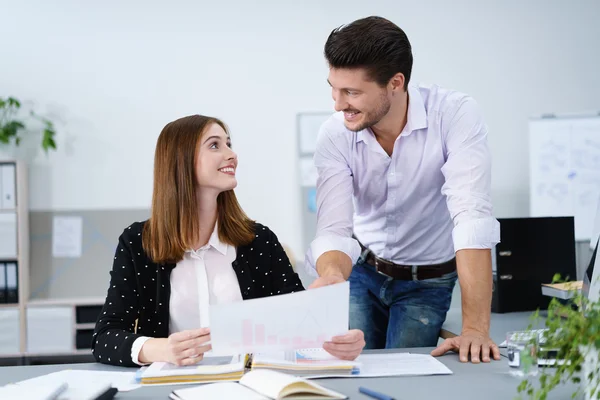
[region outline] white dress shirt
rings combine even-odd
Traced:
[[[210,326],[209,313],[209,305],[237,302],[243,300],[237,277],[231,263],[236,259],[236,251],[235,247],[221,242],[218,237],[218,230],[216,226],[207,244],[196,251],[192,250],[186,251],[183,258],[172,271],[170,277],[171,290],[169,304],[169,334],[192,329],[196,329]],[[139,353],[143,345],[151,337],[140,337],[134,341],[131,352],[133,362],[142,365],[139,361]]]
[[[417,265],[435,264],[450,260],[458,250],[492,248],[500,239],[499,222],[493,217],[490,192],[491,180],[491,159],[487,141],[487,129],[480,110],[475,101],[467,95],[435,86],[409,86],[408,95],[409,99],[406,125],[395,142],[391,157],[385,152],[369,128],[355,133],[345,128],[343,112],[333,114],[320,128],[314,160],[318,172],[317,191],[317,234],[306,254],[306,263],[309,274],[316,275],[315,265],[318,257],[327,251],[338,250],[347,254],[355,263],[360,255],[360,248],[357,241],[351,238],[353,232],[360,241],[378,256],[398,264]]]

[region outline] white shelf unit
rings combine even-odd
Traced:
[[[0,282],[4,288],[0,288],[7,290],[12,280],[5,270],[7,265],[16,265],[17,302],[5,303],[0,304],[0,357],[12,357],[24,353],[26,346],[25,306],[29,296],[29,230],[28,183],[26,166],[24,162],[16,160],[0,160],[0,262],[4,267],[0,269],[0,273],[6,274]],[[17,245],[11,250],[11,242]],[[4,301],[12,301],[6,295]]]
[[[29,358],[91,355],[91,337],[96,318],[105,302],[103,298],[87,298],[40,300],[29,300],[29,287],[30,271],[29,264],[30,244],[27,167],[24,162],[17,160],[0,160],[0,264],[17,264],[17,302],[9,304],[0,301],[0,360],[20,358],[25,361]],[[0,270],[4,274],[0,280],[0,291],[6,286],[6,273]],[[10,241],[14,242],[16,237],[16,253],[14,243],[6,244]],[[3,189],[8,185],[9,189]]]
[[[27,357],[50,356],[91,355],[91,341],[96,319],[104,303],[104,298],[76,298],[73,299],[30,300],[26,306],[26,317],[28,330],[27,335],[27,346],[23,355]]]

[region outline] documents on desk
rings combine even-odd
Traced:
[[[45,385],[29,386],[24,386],[16,384],[11,384],[1,387],[0,388],[0,399],[38,400],[54,400],[59,399],[59,396],[69,388],[66,382],[53,382]]]
[[[267,370],[248,372],[238,383],[227,382],[205,385],[173,391],[169,397],[173,400],[211,400],[234,399],[260,400],[279,399],[285,400],[298,399],[348,399],[346,395],[333,391],[313,382],[286,374]]]
[[[339,377],[361,377],[451,374],[450,370],[430,355],[400,353],[370,354],[361,355],[355,362],[337,359],[322,349],[322,345],[332,337],[346,333],[348,328],[349,304],[349,283],[345,282],[307,291],[228,304],[210,306],[210,323],[212,352],[196,365],[181,367],[163,362],[156,362],[139,371],[139,381],[145,385],[158,385],[182,383],[202,383],[240,380],[250,371],[271,370],[308,378]]]
[[[330,355],[322,349],[303,349],[290,352],[248,354],[244,356],[226,357],[205,357],[198,365],[181,367],[162,362],[153,364],[145,369],[141,370],[140,380],[142,384],[157,385],[184,383],[211,383],[225,381],[240,381],[247,373],[267,370],[309,379],[326,378],[348,378],[402,376],[416,376],[452,374],[451,370],[435,358],[427,354],[396,353],[368,354],[361,355],[354,361],[341,360]]]
[[[210,357],[206,356],[198,364],[191,366],[178,366],[163,362],[155,362],[148,367],[140,370],[140,382],[145,385],[153,385],[187,383],[202,383],[226,381],[239,381],[248,371],[263,370],[269,370],[285,372],[290,375],[311,377],[324,375],[339,376],[350,376],[359,372],[359,363],[350,361],[341,360],[330,356],[322,350],[325,355],[315,350],[305,351],[311,353],[311,358],[302,355],[303,351],[294,352],[283,352],[271,355],[251,354],[230,357]]]
[[[51,387],[64,383],[68,388],[52,399],[63,400],[69,400],[73,399],[82,400],[94,400],[98,398],[112,387],[116,388],[120,391],[130,391],[141,386],[135,382],[135,372],[115,372],[101,371],[79,370],[64,370],[21,381],[11,386],[17,386],[23,388],[28,392],[33,388],[44,388]],[[1,396],[2,399],[6,398]]]
[[[282,352],[275,354],[258,354],[254,355],[251,366],[252,370],[263,369],[271,369],[309,378],[374,377],[452,374],[451,370],[432,356],[424,354],[398,353],[368,354],[362,354],[353,362],[340,360],[330,355],[324,349],[305,349],[292,352]]]
[[[260,353],[251,355],[249,366],[252,371],[259,370],[271,370],[278,371],[297,376],[301,376],[309,378],[321,376],[354,376],[360,373],[360,362],[341,360],[331,355],[322,349],[314,348],[312,349],[301,349],[293,351],[270,353]]]
[[[396,353],[389,353],[385,354],[366,354],[359,356],[357,360],[360,364],[360,373],[356,376],[361,377],[409,376],[445,375],[452,374],[451,370],[438,360],[432,356],[428,354]]]
[[[296,351],[296,358],[291,358],[289,354],[282,353],[269,355],[259,354],[255,355],[252,365],[253,370],[262,368],[273,369],[297,375],[301,375],[307,378],[337,378],[350,377],[354,378],[367,377],[406,376],[442,375],[453,373],[445,365],[430,355],[426,354],[398,353],[388,353],[362,354],[353,362],[339,360],[331,356],[322,349],[307,349]],[[346,369],[338,370],[345,363],[352,367],[351,372]],[[342,364],[336,366],[336,361]]]
[[[292,350],[304,348],[319,348],[333,337],[347,333],[349,322],[349,282],[337,284],[295,293],[248,300],[228,304],[210,305],[210,314],[211,343],[213,355],[225,355]]]

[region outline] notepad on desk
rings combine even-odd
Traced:
[[[348,361],[339,359],[331,355],[324,350],[319,348],[310,348],[291,351],[268,353],[258,353],[251,356],[249,365],[251,370],[260,370],[265,369],[283,372],[297,376],[303,376],[308,377],[325,375],[346,376],[357,375],[360,371],[360,363],[353,361]]]
[[[206,357],[197,364],[190,366],[179,366],[165,362],[155,362],[143,370],[140,377],[140,382],[145,385],[158,384],[191,383],[203,383],[225,381],[238,381],[244,375],[248,361],[248,356],[244,355],[238,355],[231,357]]]
[[[317,400],[326,399],[348,399],[346,395],[333,391],[313,382],[276,371],[264,370],[256,370],[247,373],[240,379],[239,383],[225,382],[205,385],[173,391],[170,395],[171,400],[211,400],[234,399],[263,400],[275,399],[288,400],[298,399],[307,400],[313,399]]]

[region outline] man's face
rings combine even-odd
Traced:
[[[357,69],[343,69],[330,68],[328,81],[332,89],[332,96],[335,103],[335,110],[344,112],[345,125],[347,129],[356,132],[370,127],[381,121],[387,114],[390,109],[390,101],[388,93],[388,88],[379,86],[376,82],[368,79],[365,70],[361,68]]]

